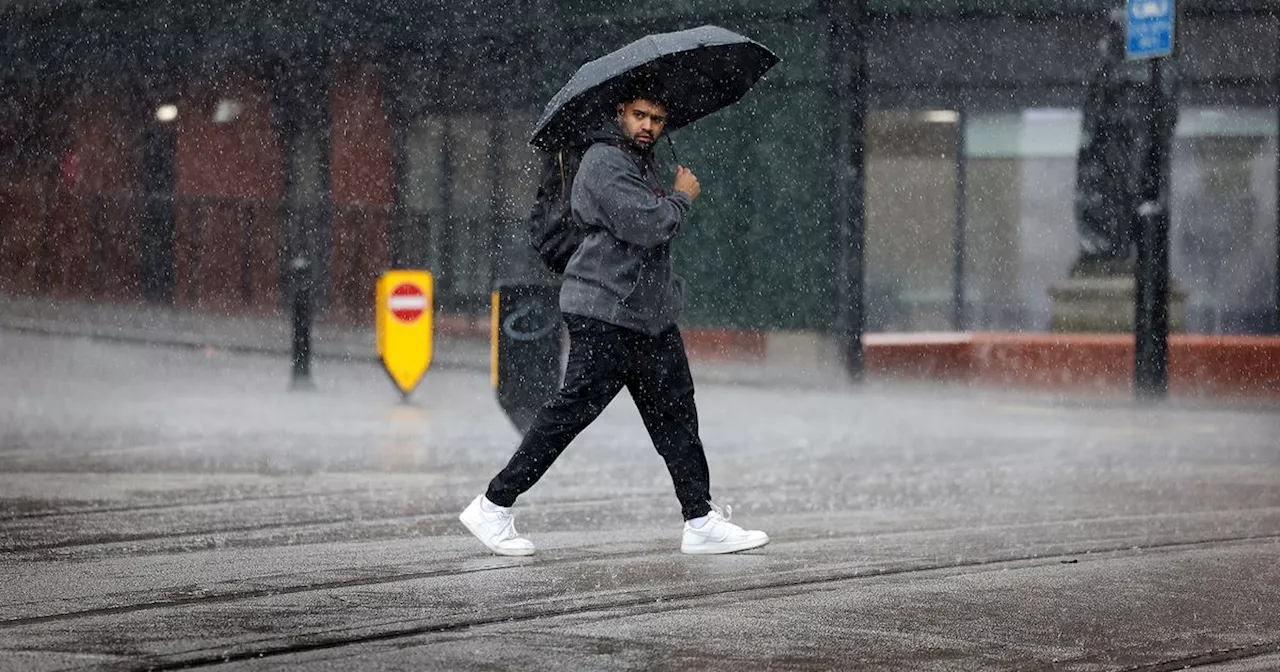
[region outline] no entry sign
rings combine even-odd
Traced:
[[[402,322],[411,323],[419,319],[425,311],[428,305],[427,297],[423,289],[416,284],[410,283],[403,283],[396,286],[392,291],[388,301],[388,308],[393,316]]]
[[[385,273],[378,279],[376,297],[376,343],[379,356],[387,373],[405,398],[415,389],[429,366],[432,354],[432,275],[425,271],[396,270]]]

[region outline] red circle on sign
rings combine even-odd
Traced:
[[[427,308],[427,300],[424,291],[415,284],[404,283],[397,286],[392,290],[388,300],[388,308],[393,316],[402,322],[411,323],[420,318]]]

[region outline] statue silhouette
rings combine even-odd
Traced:
[[[1147,65],[1125,61],[1123,11],[1111,13],[1107,34],[1098,44],[1104,60],[1088,86],[1083,112],[1081,143],[1077,157],[1077,176],[1075,211],[1081,249],[1072,271],[1073,276],[1102,276],[1129,274],[1133,271],[1138,228],[1137,211],[1142,198],[1144,161],[1152,141],[1168,143],[1172,135],[1173,123],[1162,123],[1157,137],[1151,138],[1148,129],[1150,106],[1147,89],[1141,85]],[[1156,113],[1171,121],[1172,98],[1166,91],[1161,91]]]

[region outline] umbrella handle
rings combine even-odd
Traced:
[[[679,165],[679,161],[674,144],[669,134],[666,137],[668,145],[673,156],[673,160],[678,167]]]

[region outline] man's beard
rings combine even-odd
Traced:
[[[640,152],[645,153],[651,152],[656,144],[656,138],[649,138],[648,144],[642,144],[639,140],[639,135],[628,137],[628,143],[635,149]]]

